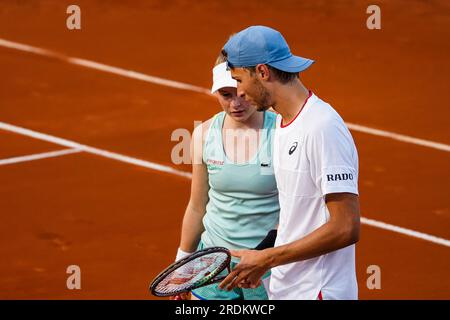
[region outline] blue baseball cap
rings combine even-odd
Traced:
[[[280,70],[293,73],[302,71],[308,68],[315,61],[310,59],[293,55],[290,51],[289,47],[281,33],[271,28],[264,26],[252,26],[243,30],[231,37],[224,47],[227,57],[229,67],[246,67],[255,66],[259,64],[266,64]]]

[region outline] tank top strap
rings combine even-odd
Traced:
[[[276,119],[276,115],[272,112],[265,110],[263,132],[262,130],[261,136],[262,140],[261,141],[262,145],[260,146],[260,150],[259,159],[261,163],[271,163],[272,157],[272,153],[273,139]]]
[[[207,164],[207,159],[220,157],[223,152],[220,148],[222,148],[222,145],[217,143],[216,142],[219,137],[221,137],[221,132],[225,115],[225,112],[222,111],[214,115],[209,128],[208,127],[203,147],[203,162]]]

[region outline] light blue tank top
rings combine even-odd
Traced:
[[[272,152],[272,144],[275,127],[276,114],[266,111],[264,115],[264,130],[260,130],[260,141],[258,151],[252,160],[244,164],[237,164],[228,159],[224,150],[222,135],[223,124],[226,112],[222,112],[215,115],[206,136],[203,149],[203,160],[207,167],[209,180],[209,200],[206,207],[206,213],[203,219],[205,230],[202,234],[201,239],[205,247],[216,246],[221,246],[231,249],[241,249],[254,248],[266,236],[268,231],[275,228],[278,223],[279,210],[278,193],[273,169]]]

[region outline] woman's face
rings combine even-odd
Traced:
[[[235,120],[239,122],[246,122],[257,110],[256,106],[252,105],[247,101],[242,98],[237,96],[237,89],[233,87],[226,87],[218,90],[215,94],[218,99],[220,104],[225,112],[231,117]]]

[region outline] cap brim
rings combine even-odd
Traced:
[[[271,66],[282,71],[294,73],[292,72],[300,72],[305,70],[314,63],[314,60],[309,59],[293,55],[293,56],[289,57],[289,58],[274,62],[269,63],[267,64]]]
[[[229,87],[237,88],[237,82],[233,79],[229,78],[231,79],[222,79],[218,81],[214,82],[214,83],[211,89],[211,93],[215,93],[218,90],[222,88]]]

